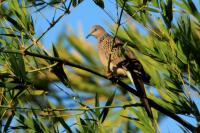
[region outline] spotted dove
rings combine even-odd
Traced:
[[[98,52],[100,59],[104,66],[108,67],[108,62],[110,66],[110,70],[112,73],[112,75],[123,76],[127,76],[130,78],[131,82],[135,84],[137,90],[141,97],[140,97],[146,111],[148,115],[151,119],[153,119],[153,115],[149,104],[147,98],[145,90],[143,81],[145,82],[149,82],[150,78],[145,72],[141,64],[137,59],[133,52],[127,47],[123,47],[124,43],[118,38],[113,39],[113,37],[106,32],[102,27],[98,25],[95,25],[91,28],[90,33],[87,37],[88,38],[89,36],[93,36],[97,39],[98,43]],[[110,62],[109,63],[109,58],[110,58]]]

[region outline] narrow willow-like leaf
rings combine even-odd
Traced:
[[[45,131],[41,128],[40,123],[41,122],[34,120],[36,119],[32,119],[33,123],[34,129],[36,132],[43,132]]]
[[[20,31],[24,30],[23,29],[23,27],[15,20],[9,16],[7,15],[5,15],[7,21],[9,21],[14,27]]]
[[[64,120],[63,118],[59,117],[57,118],[56,118],[61,124],[68,132],[68,133],[72,133],[72,131],[70,127],[68,125]]]
[[[98,93],[96,93],[95,100],[95,107],[99,107],[100,103],[99,105],[99,98]],[[95,109],[95,115],[98,117],[100,114],[100,109]]]
[[[64,70],[63,65],[62,63],[57,63],[59,64],[56,64],[53,68],[52,72],[61,80],[61,82],[67,86],[69,86],[69,80]],[[53,44],[53,53],[55,57],[59,57],[59,54],[55,46]],[[52,60],[51,62],[53,63]]]
[[[25,80],[26,79],[26,75],[25,66],[24,60],[22,55],[15,55],[15,56],[12,54],[9,55],[9,59],[11,66],[11,68],[14,74],[21,80]]]
[[[93,0],[96,4],[97,5],[101,8],[104,9],[104,4],[103,0]]]
[[[7,132],[13,119],[15,115],[15,113],[13,111],[12,113],[7,120],[5,124],[4,131],[5,132]]]
[[[109,111],[109,108],[104,108],[101,112],[100,116],[99,114],[99,119],[101,119],[101,123],[103,123],[107,116]],[[110,106],[112,103],[114,99],[115,93],[115,91],[108,99],[105,105],[106,106]]]
[[[53,43],[52,47],[53,45],[53,52],[55,57],[59,57],[58,51],[57,50],[55,46],[54,45]]]

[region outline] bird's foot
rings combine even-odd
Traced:
[[[114,74],[111,72],[107,72],[107,78],[113,82],[116,83],[118,79],[118,76]]]

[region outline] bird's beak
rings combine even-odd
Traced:
[[[87,40],[91,35],[92,37],[92,33],[89,33],[86,37]]]

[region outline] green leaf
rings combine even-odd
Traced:
[[[122,117],[130,120],[139,121],[139,119],[137,118],[132,117],[128,116],[119,115]]]
[[[193,107],[193,114],[198,122],[199,120],[200,122],[200,112],[197,105],[194,101],[190,100],[191,107]]]
[[[26,89],[20,89],[17,93],[12,99],[14,101],[20,96],[25,93]]]
[[[193,11],[191,12],[195,14],[199,12],[198,11],[195,5],[192,0],[187,0],[188,2],[188,6],[189,4],[190,10]]]
[[[85,126],[87,126],[86,122],[81,118],[80,119],[81,124],[84,130]]]
[[[23,125],[19,127],[20,129],[20,127],[24,129],[30,129],[31,125],[32,124],[28,123],[27,123],[26,119],[23,115],[19,114],[17,114],[17,120],[16,118],[17,122],[18,122]],[[30,125],[27,126],[27,124],[30,124]]]
[[[22,81],[26,79],[25,62],[24,64],[24,61],[23,56],[18,54],[14,55],[15,54],[11,54],[9,55],[9,59],[11,67],[11,68],[16,77],[18,77],[21,81],[22,79]]]
[[[10,22],[14,27],[20,31],[24,30],[23,29],[23,27],[15,20],[9,16],[7,15],[5,15],[6,20]]]
[[[0,34],[0,36],[15,37],[21,38],[22,36],[21,35],[9,34]],[[23,37],[26,39],[28,39],[28,36]]]
[[[78,0],[78,4],[82,2],[84,0]]]
[[[101,121],[101,123],[103,123],[107,116],[109,111],[109,108],[104,108],[99,116],[99,119],[103,119]],[[114,99],[115,93],[115,91],[108,99],[105,105],[106,106],[110,106],[112,103]]]
[[[11,89],[15,88],[16,87],[20,84],[16,83],[13,83],[9,82],[8,83],[4,83],[6,88]]]
[[[40,133],[44,132],[39,121],[34,119],[31,120],[33,120],[34,130],[36,130],[36,132],[42,132]]]
[[[39,1],[38,3],[37,1],[34,0],[33,2],[33,4],[35,7],[40,6],[47,3],[43,1]],[[36,2],[37,2],[37,3]]]
[[[62,1],[59,0],[53,0],[51,1],[47,4],[52,5],[58,4]],[[76,0],[72,0],[74,1]]]
[[[167,4],[166,5],[164,1],[162,1],[160,2],[160,6],[162,10],[162,17],[168,29],[172,28],[171,27],[171,23],[173,18],[172,5],[173,4],[172,0],[167,0]]]
[[[101,8],[104,9],[104,4],[103,0],[93,0],[96,4],[97,5]]]
[[[64,85],[69,86],[69,80],[65,72],[63,67],[63,63],[61,63],[59,62],[58,64],[53,67],[52,71],[60,80]],[[59,54],[55,46],[53,45],[52,44],[53,48],[53,53],[55,57],[59,57]],[[51,61],[51,63],[54,63],[54,61]]]
[[[86,133],[93,133],[93,131],[96,131],[93,124],[92,125],[93,121],[92,123],[93,120],[88,118],[90,117],[86,115],[88,114],[85,113],[85,119],[84,121],[81,117],[80,119],[81,125],[83,129],[83,132]]]
[[[52,44],[53,48],[53,53],[55,57],[59,57],[58,51],[57,50],[55,46],[53,45]]]
[[[59,117],[57,118],[56,118],[62,125],[68,132],[68,133],[72,133],[72,131],[65,121],[64,120],[63,118]]]
[[[146,5],[148,0],[143,0],[143,5]]]
[[[9,127],[10,127],[10,125],[15,115],[15,113],[13,111],[12,113],[7,120],[4,128],[4,132],[7,132]]]
[[[99,107],[99,97],[97,93],[96,92],[95,101],[95,107]],[[100,109],[95,109],[95,115],[98,117],[100,114]]]
[[[72,3],[73,7],[76,7],[77,5],[77,0],[73,0]]]
[[[129,109],[129,113],[135,117],[137,117],[130,121],[143,132],[145,133],[147,132],[156,133],[156,129],[152,126],[152,122],[151,120],[145,112],[146,111],[142,108],[144,107],[141,107],[137,108],[131,108]],[[130,93],[131,102],[134,103],[137,101],[135,97],[131,94]],[[156,119],[155,117],[154,119]]]
[[[43,95],[48,93],[48,91],[42,90],[35,90],[31,89],[31,91],[29,88],[29,90],[31,93],[31,95],[40,96],[38,95]]]
[[[147,7],[146,10],[157,13],[160,13],[160,10],[155,8],[149,7]]]

